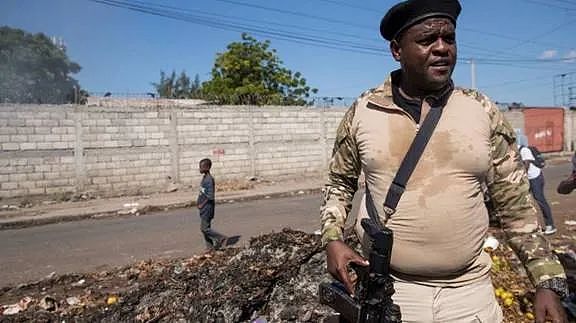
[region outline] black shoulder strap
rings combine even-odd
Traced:
[[[434,130],[442,114],[443,107],[432,107],[428,113],[421,127],[415,137],[401,164],[399,169],[388,191],[384,204],[384,210],[388,217],[395,213],[399,200],[404,192],[408,181],[421,157],[424,150],[431,137]],[[366,186],[366,201],[367,211],[369,215],[376,223],[381,224],[371,195],[367,184]]]

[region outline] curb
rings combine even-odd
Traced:
[[[113,211],[101,212],[93,212],[75,215],[45,216],[39,215],[33,216],[29,216],[25,219],[17,216],[0,223],[0,230],[4,230],[19,229],[37,226],[59,223],[77,221],[89,219],[99,219],[117,217],[139,216],[151,212],[165,211],[175,209],[189,208],[196,205],[195,201],[189,202],[180,202],[163,205],[146,205],[134,212],[126,212],[126,209],[117,209]],[[216,199],[216,204],[224,204],[273,198],[279,198],[300,195],[309,195],[321,192],[321,188],[307,188],[283,192],[264,193],[249,195],[242,195],[219,198]],[[123,211],[127,213],[120,213]]]

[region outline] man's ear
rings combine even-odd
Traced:
[[[400,62],[401,58],[401,53],[402,51],[399,42],[395,39],[390,42],[390,50],[394,59],[398,62]]]

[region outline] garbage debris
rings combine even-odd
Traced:
[[[13,304],[5,307],[2,313],[4,315],[13,315],[18,313],[24,310],[25,309],[21,308],[19,304]]]
[[[327,322],[336,315],[331,309],[318,303],[318,286],[320,282],[333,280],[326,272],[325,255],[321,247],[319,235],[286,229],[280,232],[253,237],[244,248],[228,248],[186,258],[147,260],[101,272],[58,275],[28,284],[11,287],[0,287],[0,304],[8,304],[0,307],[0,321],[5,322],[236,322],[256,323],[277,322]],[[533,288],[512,251],[504,244],[501,236],[493,233],[493,238],[498,241],[498,247],[487,249],[494,263],[491,273],[497,298],[503,309],[506,323],[533,322]],[[551,241],[561,256],[572,249],[572,244],[566,241]],[[576,308],[575,303],[568,298],[565,303],[566,308]],[[563,261],[568,267],[570,256],[566,254]],[[570,285],[572,294],[576,286]]]
[[[44,296],[40,301],[39,306],[43,309],[47,311],[55,311],[57,308],[57,303],[55,299],[49,296]]]
[[[74,297],[70,297],[66,298],[66,302],[67,304],[72,306],[77,305],[81,303],[81,301],[78,297],[72,296]]]
[[[76,282],[71,284],[71,286],[76,287],[84,285],[84,283],[87,281],[84,279],[80,279],[80,280]]]
[[[118,301],[118,297],[113,295],[107,298],[107,305],[113,305],[117,303]]]
[[[56,276],[56,272],[52,272],[44,277],[46,277],[46,279],[51,279],[55,277]]]
[[[139,215],[139,203],[126,203],[123,205],[124,209],[118,211],[117,214],[120,215]]]
[[[488,251],[491,251],[497,249],[499,245],[499,240],[494,237],[490,235],[485,239],[483,246],[483,249],[488,249]]]

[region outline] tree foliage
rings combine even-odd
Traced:
[[[218,53],[211,73],[212,79],[202,84],[202,91],[204,98],[223,104],[247,104],[268,105],[272,104],[293,105],[305,105],[311,93],[316,93],[317,89],[310,88],[306,83],[306,79],[299,72],[295,73],[283,66],[283,62],[279,58],[275,49],[271,49],[269,41],[260,42],[244,32],[241,37],[243,41],[230,43],[227,47],[227,51],[223,53]]]
[[[21,30],[8,27],[0,27],[0,102],[33,103],[63,103],[78,102],[84,100],[87,93],[81,89],[77,81],[69,75],[80,72],[81,66],[70,60],[67,55],[64,46],[57,46],[43,33],[33,34]]]
[[[183,70],[177,78],[175,70],[168,77],[164,71],[160,71],[160,81],[157,83],[152,83],[160,98],[183,99],[191,99],[200,97],[201,84],[198,74],[192,82]]]

